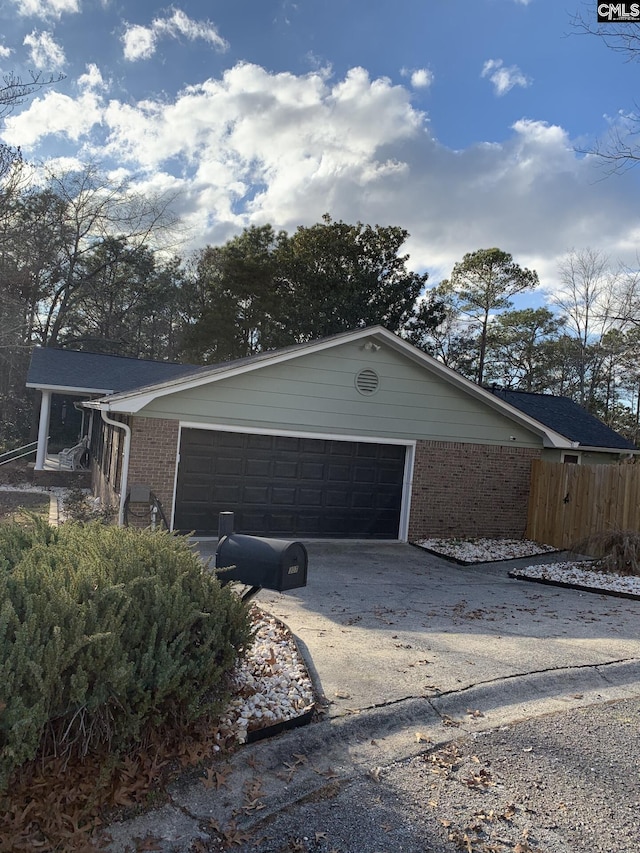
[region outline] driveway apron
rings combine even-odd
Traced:
[[[418,548],[402,543],[308,541],[309,567],[307,587],[284,594],[262,591],[257,602],[291,627],[327,701],[331,717],[422,696],[433,697],[479,689],[490,685],[499,702],[501,689],[506,695],[524,675],[546,684],[546,693],[571,691],[574,674],[591,669],[603,673],[627,664],[633,676],[640,674],[640,602],[509,579],[508,568],[558,559],[547,556],[463,568]]]

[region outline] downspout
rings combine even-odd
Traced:
[[[118,518],[118,526],[122,527],[124,524],[124,510],[127,493],[128,479],[128,473],[131,443],[131,428],[126,424],[108,417],[105,410],[101,408],[101,417],[104,422],[117,428],[124,430],[125,435],[122,466],[121,473],[121,485],[120,500]]]

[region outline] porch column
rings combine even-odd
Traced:
[[[35,466],[35,470],[43,470],[45,463],[47,451],[52,392],[48,390],[43,390],[42,395],[40,411],[37,449]]]

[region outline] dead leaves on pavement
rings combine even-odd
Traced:
[[[438,821],[444,829],[448,840],[465,853],[543,853],[536,844],[529,827],[519,829],[514,821],[522,809],[510,802],[505,805],[475,810],[471,818],[463,819],[459,813],[455,813],[455,821],[443,817]],[[428,766],[430,773],[439,778],[432,784],[432,790],[452,781],[484,796],[487,791],[495,788],[496,782],[489,767],[483,766],[476,755],[463,755],[459,743],[450,742],[422,756],[421,760]],[[434,793],[428,804],[434,809],[439,809],[438,796]]]

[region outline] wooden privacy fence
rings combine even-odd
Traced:
[[[552,545],[560,549],[569,549],[593,534],[615,530],[640,531],[640,465],[618,464],[585,465],[556,463],[533,460],[532,466],[526,538]]]

